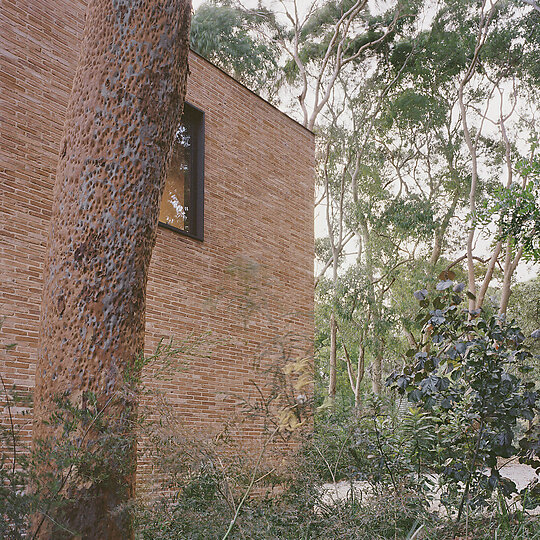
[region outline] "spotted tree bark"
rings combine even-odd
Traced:
[[[127,463],[109,463],[116,476],[102,472],[108,463],[90,461],[90,473],[102,474],[96,479],[89,474],[81,480],[81,463],[63,465],[54,459],[41,470],[42,480],[49,475],[60,481],[48,489],[61,491],[71,500],[67,506],[45,505],[33,524],[35,538],[72,538],[74,533],[85,539],[125,539],[133,536],[128,521],[117,509],[133,495],[135,472],[135,452],[133,430],[136,401],[124,386],[126,372],[131,372],[143,347],[147,275],[155,236],[168,156],[185,97],[191,0],[90,0],[83,42],[67,113],[57,172],[45,270],[35,397],[34,447],[49,450],[68,443],[76,462],[86,453],[94,457],[101,445],[99,427],[108,419],[128,443],[122,452]],[[67,433],[64,424],[49,422],[61,396],[77,411],[94,410],[95,414],[82,417],[78,428]]]

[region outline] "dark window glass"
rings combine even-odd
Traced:
[[[183,118],[180,125],[176,131],[169,168],[167,172],[164,192],[159,217],[160,224],[168,228],[176,230],[188,235],[203,240],[203,204],[204,190],[203,185],[204,139],[204,116],[202,112],[185,103]]]

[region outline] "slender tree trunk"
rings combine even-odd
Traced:
[[[436,232],[434,238],[434,244],[430,258],[430,264],[435,265],[439,261],[442,251],[444,237],[449,227],[450,221],[454,216],[459,200],[459,196],[460,190],[456,188],[452,202]]]
[[[358,359],[357,371],[354,390],[355,403],[355,407],[358,408],[360,404],[360,386],[364,376],[365,364],[365,348],[360,344]]]
[[[76,479],[75,472],[51,461],[41,478],[49,474],[62,479],[61,487],[70,504],[60,509],[47,508],[34,519],[34,537],[44,539],[79,538],[100,540],[132,538],[133,532],[123,513],[114,511],[133,496],[136,460],[133,430],[136,405],[134,398],[122,391],[126,372],[143,349],[147,274],[154,242],[169,152],[179,120],[185,95],[191,0],[90,0],[78,67],[67,111],[57,173],[44,277],[40,341],[36,377],[34,439],[35,448],[43,443],[53,448],[70,441],[80,455],[95,450],[96,426],[82,426],[67,436],[59,426],[47,422],[57,407],[55,400],[60,395],[78,409],[85,409],[95,395],[101,419],[123,419],[121,431],[130,441],[115,476],[102,481]]]
[[[334,314],[332,311],[330,319],[330,349],[329,372],[329,383],[328,394],[330,399],[334,401],[336,393],[337,375],[337,348],[336,344],[337,338],[337,327]]]
[[[501,296],[501,300],[498,314],[501,318],[506,316],[509,301],[511,293],[511,280],[522,256],[523,252],[523,247],[519,247],[513,259],[512,258],[512,248],[513,242],[511,236],[507,240],[505,255],[504,272]],[[512,159],[511,154],[512,148],[507,133],[505,125],[505,120],[501,106],[500,124],[502,137],[505,147],[505,155],[507,175],[507,179],[506,188],[508,189],[512,184],[513,176]],[[525,188],[527,180],[526,176],[523,176],[521,188]]]
[[[466,111],[463,102],[463,88],[460,86],[460,100],[462,119],[462,123],[466,141],[472,161],[472,177],[469,198],[469,210],[472,222],[476,220],[476,207],[477,171],[477,153],[476,148],[471,139],[466,120]],[[468,290],[474,295],[476,295],[476,287],[474,266],[473,253],[473,247],[475,232],[475,227],[471,226],[467,238],[466,246],[467,260]],[[469,298],[469,310],[475,309],[475,300]]]
[[[417,347],[417,343],[415,338],[413,334],[402,324],[403,329],[409,345],[409,347],[413,349]]]
[[[372,390],[375,395],[381,395],[382,379],[382,362],[383,356],[382,351],[380,352],[378,351],[373,360],[372,369]]]
[[[335,308],[334,300],[333,299],[332,310],[330,320],[330,346],[329,369],[329,382],[328,395],[332,402],[335,398],[337,385],[337,325],[334,312]],[[332,268],[332,275],[334,296],[336,291],[338,278],[338,263],[339,251],[335,246],[333,241],[331,238],[333,259]],[[341,233],[340,235],[340,242],[341,240]]]
[[[442,235],[440,231],[436,231],[434,238],[434,243],[429,263],[434,266],[438,261],[440,257],[442,250]]]
[[[373,261],[376,255],[373,253],[373,249],[370,242],[370,232],[366,220],[361,216],[359,220],[360,226],[360,234],[363,240],[363,244],[365,247],[365,270],[368,283],[368,290],[367,295],[369,299],[370,313],[373,317],[374,329],[377,329],[377,323],[382,319],[381,306],[382,300],[376,298],[374,283]],[[372,361],[371,379],[372,383],[372,392],[377,395],[381,394],[382,380],[382,373],[384,350],[384,340],[380,335],[376,335],[377,350]]]
[[[460,84],[458,94],[458,101],[464,138],[471,158],[471,183],[469,195],[469,210],[471,225],[466,242],[467,258],[468,290],[476,297],[476,287],[473,247],[476,230],[476,214],[477,208],[476,203],[478,179],[478,144],[487,113],[487,106],[480,124],[474,136],[469,127],[464,94],[465,88],[473,77],[479,62],[480,54],[487,38],[487,30],[497,7],[497,2],[491,4],[489,12],[484,12],[485,4],[482,4],[479,26],[477,33],[474,55]],[[475,299],[469,297],[469,310],[477,309],[477,303]],[[495,88],[494,86],[487,99],[488,105]]]
[[[511,285],[512,279],[523,253],[523,247],[519,248],[513,259],[511,257],[512,250],[511,249],[511,239],[508,239],[507,249],[505,259],[504,275],[501,293],[501,300],[499,308],[498,315],[502,317],[506,316],[509,301],[511,294]]]
[[[493,276],[494,271],[497,263],[502,246],[502,244],[499,240],[495,246],[491,256],[488,262],[488,265],[485,272],[483,281],[480,287],[476,296],[475,304],[475,309],[479,309],[483,307],[484,300]]]
[[[343,345],[351,390],[353,391],[355,402],[355,407],[358,408],[360,401],[360,386],[364,376],[365,366],[365,349],[363,345],[363,335],[359,339],[359,348],[357,368],[355,374],[349,353],[344,342]]]
[[[499,316],[505,316],[506,313],[510,295],[512,272],[511,273],[512,256],[511,243],[508,239],[505,251],[504,272],[502,288],[501,293],[501,300],[498,312]]]

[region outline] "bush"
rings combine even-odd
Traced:
[[[471,508],[483,506],[495,492],[506,498],[518,490],[513,482],[500,476],[498,459],[518,456],[520,461],[540,468],[538,444],[533,423],[539,409],[538,393],[533,382],[523,380],[521,376],[532,369],[526,363],[532,356],[524,343],[525,337],[514,321],[508,322],[495,316],[487,317],[480,310],[470,311],[460,308],[462,285],[446,280],[438,283],[436,292],[431,299],[425,289],[414,294],[422,307],[417,319],[424,327],[425,341],[418,348],[407,351],[408,362],[402,372],[392,374],[387,382],[411,402],[434,417],[434,428],[438,441],[438,464],[433,461],[445,487],[444,501],[450,509],[458,506],[458,522],[466,505]],[[529,422],[529,427],[520,438],[516,437],[521,423]],[[532,502],[527,490],[523,490],[520,495]]]

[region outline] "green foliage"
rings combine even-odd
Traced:
[[[455,504],[451,496],[459,494],[459,518],[465,502],[472,507],[485,504],[487,500],[496,490],[506,497],[517,490],[514,483],[501,477],[497,459],[519,456],[521,461],[540,468],[540,464],[535,437],[536,427],[532,424],[523,436],[517,437],[521,421],[533,422],[539,411],[539,397],[534,382],[525,381],[520,377],[531,369],[528,365],[531,355],[525,343],[525,337],[514,321],[509,323],[494,316],[484,317],[480,309],[470,312],[460,307],[464,286],[444,279],[437,284],[435,294],[431,295],[424,289],[414,294],[422,307],[417,319],[424,325],[425,342],[407,352],[408,363],[401,373],[392,374],[388,382],[410,401],[436,417],[439,424],[438,436],[443,443],[440,458],[443,465],[439,470],[445,482],[447,501],[450,505]],[[489,476],[483,473],[484,468],[489,468]]]
[[[8,425],[0,424],[0,538],[7,538],[16,540],[25,538],[25,530],[28,519],[36,505],[36,497],[26,488],[29,484],[29,468],[28,457],[24,452],[24,447],[20,439],[19,433],[11,415],[12,408],[16,403],[14,392],[7,389],[2,378],[3,394],[10,421]]]
[[[397,447],[390,456],[389,430],[399,432],[398,421],[386,422],[386,407],[375,401],[371,407],[367,407],[359,417],[338,418],[322,413],[313,436],[303,441],[297,457],[280,476],[261,474],[264,479],[258,487],[267,489],[276,481],[282,489],[274,493],[260,494],[247,500],[237,522],[233,538],[275,539],[358,538],[362,539],[405,538],[418,528],[422,509],[420,494],[405,489],[402,479],[398,478],[398,490],[391,487],[387,467],[392,467],[393,474],[399,474],[395,460],[408,470],[407,455],[400,455]],[[204,456],[184,442],[189,461],[198,462],[200,466],[176,483],[167,483],[167,489],[172,495],[163,497],[157,502],[145,505],[136,511],[139,538],[151,539],[179,537],[189,539],[222,538],[236,507],[252,465],[244,452],[229,446],[229,453],[241,452],[223,461],[206,446]],[[331,502],[325,489],[320,486],[322,482],[343,479],[358,479],[374,467],[378,470],[370,474],[369,480],[376,489],[373,495],[353,497]],[[365,468],[359,469],[355,452],[362,445],[372,446],[374,455],[369,457]]]
[[[20,428],[13,415],[15,407],[27,408],[31,403],[27,396],[20,394],[15,387],[8,387],[1,373],[0,376],[0,401],[4,414],[4,421],[0,422],[0,538],[6,538],[17,540],[25,538],[25,531],[29,517],[36,507],[36,497],[28,489],[30,477],[28,450],[21,440]],[[16,350],[16,343],[5,344],[0,342],[0,347],[7,351]],[[4,322],[4,318],[0,317],[0,331]]]
[[[533,332],[540,327],[540,276],[524,282],[517,283],[513,289],[509,304],[509,318],[519,320],[524,334],[528,337]],[[529,339],[527,343],[531,349],[532,352],[536,354],[540,353],[540,344],[537,340]]]
[[[32,448],[28,448],[19,437],[19,425],[12,416],[13,407],[22,405],[30,411],[28,399],[22,401],[15,389],[7,389],[2,378],[3,397],[10,421],[9,426],[0,425],[0,537],[13,539],[26,538],[31,517],[36,515],[38,531],[54,514],[53,531],[55,538],[73,537],[77,532],[66,529],[64,521],[70,514],[73,494],[91,501],[104,487],[109,493],[120,494],[129,488],[125,480],[134,473],[132,456],[136,446],[136,439],[146,424],[146,414],[135,415],[134,406],[138,399],[150,391],[141,384],[140,371],[145,368],[158,378],[176,368],[178,355],[189,349],[189,344],[176,348],[172,342],[161,341],[154,354],[137,358],[131,369],[125,370],[122,384],[107,398],[100,398],[90,391],[84,392],[76,403],[68,393],[55,396],[55,407],[46,421],[56,436],[37,440]],[[130,520],[130,505],[115,508],[119,520]]]
[[[497,538],[509,540],[519,533],[525,538],[534,538],[536,522],[522,513],[510,514],[471,515],[466,525],[457,525],[430,513],[426,508],[426,495],[433,490],[433,482],[423,474],[430,470],[421,465],[423,475],[418,475],[418,464],[433,461],[431,448],[436,437],[433,425],[436,421],[431,414],[415,409],[397,414],[389,402],[375,400],[353,415],[346,417],[323,413],[318,418],[313,436],[303,442],[298,455],[288,470],[278,477],[264,476],[258,488],[268,490],[273,482],[278,481],[281,489],[273,493],[266,491],[248,499],[239,515],[232,538],[289,540],[331,538],[354,538],[368,540],[396,539],[409,540],[418,532],[425,539],[451,538],[468,530],[469,537],[488,540],[496,530]],[[233,458],[221,463],[207,445],[204,457],[184,439],[184,462],[192,460],[200,465],[178,482],[166,484],[168,493],[157,501],[145,503],[136,510],[138,538],[146,540],[176,538],[194,539],[223,538],[252,466],[242,451]],[[349,495],[335,497],[334,484],[322,484],[341,479],[340,487],[350,486]],[[358,482],[362,485],[362,492],[357,490]],[[228,448],[233,454],[240,449]]]
[[[232,6],[227,3],[204,2],[194,13],[191,25],[191,48],[255,91],[264,94],[270,99],[276,98],[274,85],[278,76],[277,63],[279,52],[276,46],[258,35],[254,30],[263,27],[273,19],[273,13],[263,9],[251,11]]]
[[[507,187],[497,186],[492,195],[484,201],[484,206],[478,214],[478,221],[486,225],[494,221],[500,232],[496,235],[495,240],[513,240],[516,249],[521,247],[526,259],[540,261],[540,160],[536,158],[528,161],[522,160],[517,165],[517,170],[525,179],[524,186],[514,183]]]
[[[26,537],[25,531],[27,526],[29,516],[31,515],[35,505],[34,497],[25,488],[28,484],[28,476],[24,469],[24,462],[20,464],[24,470],[13,470],[11,461],[5,454],[0,457],[0,538],[18,540]]]
[[[398,33],[413,20],[418,11],[420,2],[401,0],[394,5],[388,6],[386,10],[378,13],[366,4],[358,6],[356,0],[327,0],[315,5],[308,17],[299,27],[298,57],[304,65],[315,70],[328,60],[334,63],[340,54],[345,58],[354,58],[353,64],[359,66],[373,58],[383,59]],[[287,82],[291,84],[297,80],[300,74],[297,63],[291,58],[285,64],[283,69]],[[283,41],[287,41],[292,48],[295,38],[293,30],[281,29],[280,36]],[[354,12],[349,24],[339,26],[344,14]],[[393,24],[396,32],[384,33]],[[398,12],[400,16],[394,21]],[[345,25],[349,31],[345,32]]]
[[[309,36],[318,37],[322,37],[333,28],[337,20],[339,20],[343,14],[351,9],[355,4],[357,0],[331,0],[324,3],[315,11],[304,25],[302,29],[302,37],[306,38]]]
[[[434,208],[430,201],[424,200],[419,196],[413,194],[407,198],[397,198],[392,201],[386,209],[382,217],[383,223],[387,225],[389,230],[397,237],[405,239],[411,238],[428,240],[431,238],[436,227],[434,221]]]
[[[522,17],[518,26],[520,29],[521,35],[526,45],[523,51],[522,62],[523,67],[520,74],[526,79],[529,84],[537,87],[540,80],[540,36],[537,30],[540,19],[540,12],[532,10]]]
[[[331,256],[331,247],[329,238],[325,237],[326,238],[317,238],[315,241],[315,255],[316,259],[322,262],[326,262]]]
[[[388,103],[385,113],[381,120],[381,124],[391,128],[393,122],[397,122],[402,126],[418,126],[424,123],[428,123],[433,126],[443,126],[446,119],[447,110],[443,101],[438,100],[432,96],[421,93],[412,88],[405,88],[404,90],[396,94],[391,102]]]
[[[404,452],[412,465],[419,481],[423,478],[427,481],[429,480],[425,476],[426,470],[430,471],[434,464],[438,463],[440,449],[438,445],[437,431],[439,419],[428,412],[412,406],[401,418],[402,423],[401,428],[404,438]],[[424,488],[424,492],[434,487],[428,483],[427,487]]]

